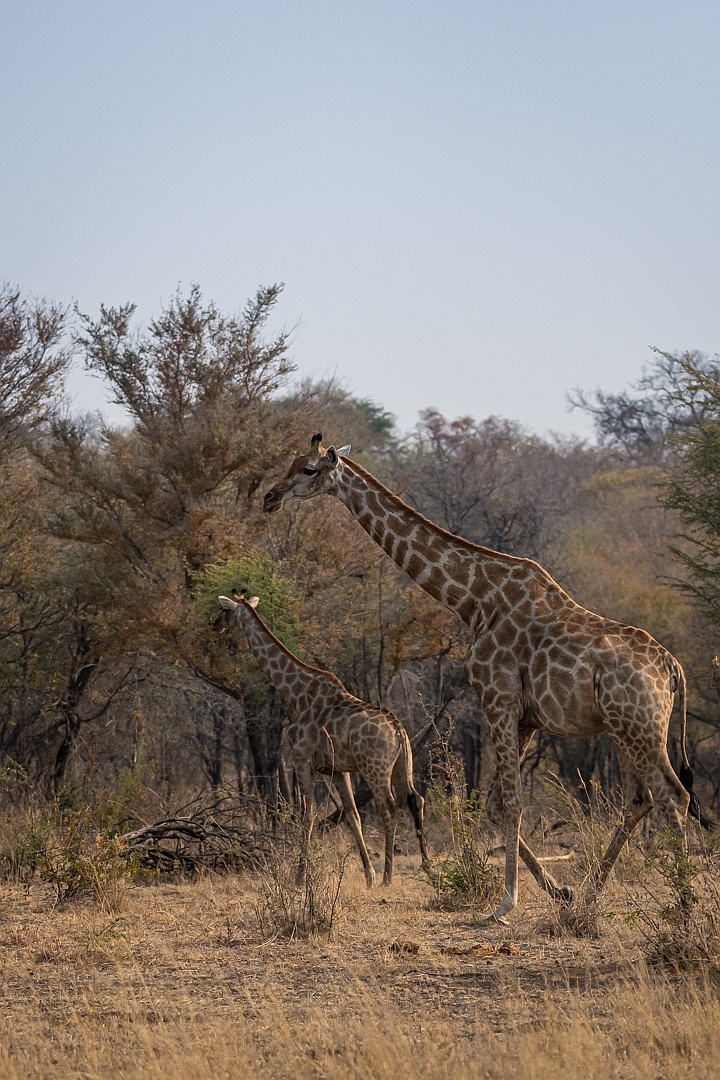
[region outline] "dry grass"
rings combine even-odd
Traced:
[[[190,883],[144,885],[129,889],[120,916],[91,901],[57,903],[51,884],[0,885],[0,943],[3,967],[0,988],[0,1079],[37,1077],[100,1080],[143,1078],[361,1078],[365,1080],[497,1078],[626,1078],[631,1080],[717,1077],[720,1058],[720,1001],[707,966],[699,963],[681,971],[647,968],[642,930],[622,913],[637,909],[647,886],[631,879],[638,855],[629,853],[599,917],[600,938],[551,937],[537,929],[548,923],[550,907],[526,873],[522,878],[523,903],[508,927],[485,927],[476,906],[438,912],[415,857],[400,857],[394,886],[367,893],[355,855],[347,862],[338,917],[331,938],[268,936],[268,922],[257,916],[267,884],[260,876],[209,877]],[[557,873],[569,880],[577,871],[563,863]],[[380,846],[369,828],[370,851]],[[652,889],[664,887],[655,874]]]

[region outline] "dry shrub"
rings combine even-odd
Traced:
[[[345,910],[341,898],[350,853],[347,849],[339,851],[336,844],[316,842],[311,846],[306,862],[306,872],[302,883],[296,882],[302,839],[300,826],[286,820],[276,842],[275,850],[265,858],[260,874],[260,893],[255,905],[255,920],[264,938],[274,937],[287,939],[330,938]]]
[[[622,820],[622,810],[595,785],[579,784],[586,798],[582,803],[558,781],[554,781],[555,805],[572,833],[578,858],[574,865],[578,901],[569,906],[552,904],[537,926],[538,931],[557,937],[569,934],[579,937],[598,938],[607,924],[617,922],[640,930],[646,945],[645,954],[648,962],[676,968],[701,965],[712,973],[720,973],[720,839],[709,839],[697,826],[690,826],[687,838],[679,838],[669,825],[654,833],[650,824],[630,838],[617,862],[608,886],[589,904],[583,894],[598,867],[615,828]],[[624,911],[613,911],[612,879],[625,895]]]
[[[9,883],[27,884],[37,879],[51,885],[57,902],[90,898],[108,911],[120,909],[127,884],[138,874],[139,866],[136,856],[126,850],[116,832],[102,824],[102,812],[88,808],[81,810],[63,809],[56,803],[41,805],[5,806],[0,821],[0,880]]]
[[[5,811],[0,819],[0,880],[8,883],[25,884],[37,876],[40,862],[51,838],[53,830],[53,823],[48,813],[26,808],[15,810]]]
[[[484,834],[484,809],[478,792],[467,797],[462,763],[445,741],[434,748],[431,764],[433,782],[428,789],[428,810],[443,824],[446,835],[446,849],[441,856],[431,859],[428,866],[423,868],[435,890],[434,905],[445,909],[471,904],[487,907],[498,901],[502,895],[503,879],[498,868],[490,864],[487,840]]]
[[[626,921],[640,930],[645,940],[647,959],[652,964],[668,966],[672,969],[703,968],[715,979],[720,978],[720,840],[716,837],[709,840],[695,827],[686,838],[679,838],[671,829],[665,828],[655,846],[644,851],[645,859],[655,873],[646,883],[641,897],[624,917]],[[698,840],[693,850],[687,842],[694,836]]]
[[[538,932],[554,937],[570,936],[593,939],[600,937],[608,920],[614,917],[607,887],[588,903],[585,893],[590,883],[599,870],[601,860],[608,847],[616,826],[622,821],[623,810],[594,780],[587,784],[579,774],[577,791],[571,791],[554,775],[545,784],[546,795],[559,820],[553,825],[553,842],[571,850],[575,857],[567,865],[567,884],[574,886],[576,897],[572,904],[548,900],[547,910],[536,926]],[[636,881],[647,873],[644,860],[636,845],[632,847],[626,845],[616,862],[611,881],[616,878]],[[571,838],[562,840],[560,836]]]
[[[127,886],[140,869],[135,856],[126,852],[119,837],[96,827],[91,810],[63,812],[59,817],[54,829],[48,834],[46,844],[37,857],[37,866],[41,879],[53,887],[57,902],[86,898],[90,898],[107,910],[113,912],[120,910]]]

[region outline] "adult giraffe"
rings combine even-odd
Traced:
[[[385,552],[431,596],[459,615],[475,638],[464,670],[481,701],[496,751],[497,767],[487,800],[488,820],[506,830],[505,892],[491,918],[501,920],[517,903],[519,854],[541,887],[555,898],[570,903],[574,892],[557,884],[520,837],[522,807],[520,763],[536,729],[563,737],[591,737],[606,729],[613,739],[619,756],[626,806],[623,823],[616,829],[586,896],[591,900],[602,887],[631,832],[656,803],[681,827],[690,806],[697,809],[686,750],[686,680],[680,663],[645,631],[606,619],[579,606],[535,561],[513,557],[473,544],[438,527],[402,501],[363,468],[346,457],[350,447],[324,449],[320,433],[311,439],[310,452],[296,457],[286,475],[264,497],[264,511],[274,513],[290,498],[305,500],[324,493],[337,497]],[[680,690],[682,783],[670,764],[666,745],[675,691]]]

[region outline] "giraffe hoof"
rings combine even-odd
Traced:
[[[574,903],[575,899],[575,890],[569,885],[558,890],[557,897],[560,901],[562,906],[568,906]]]
[[[489,926],[500,925],[509,925],[509,921],[504,916],[495,914],[491,914],[482,920],[481,925]]]

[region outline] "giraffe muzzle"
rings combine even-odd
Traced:
[[[264,495],[263,507],[263,511],[267,513],[272,513],[280,509],[282,505],[282,496],[281,498],[273,488]]]

